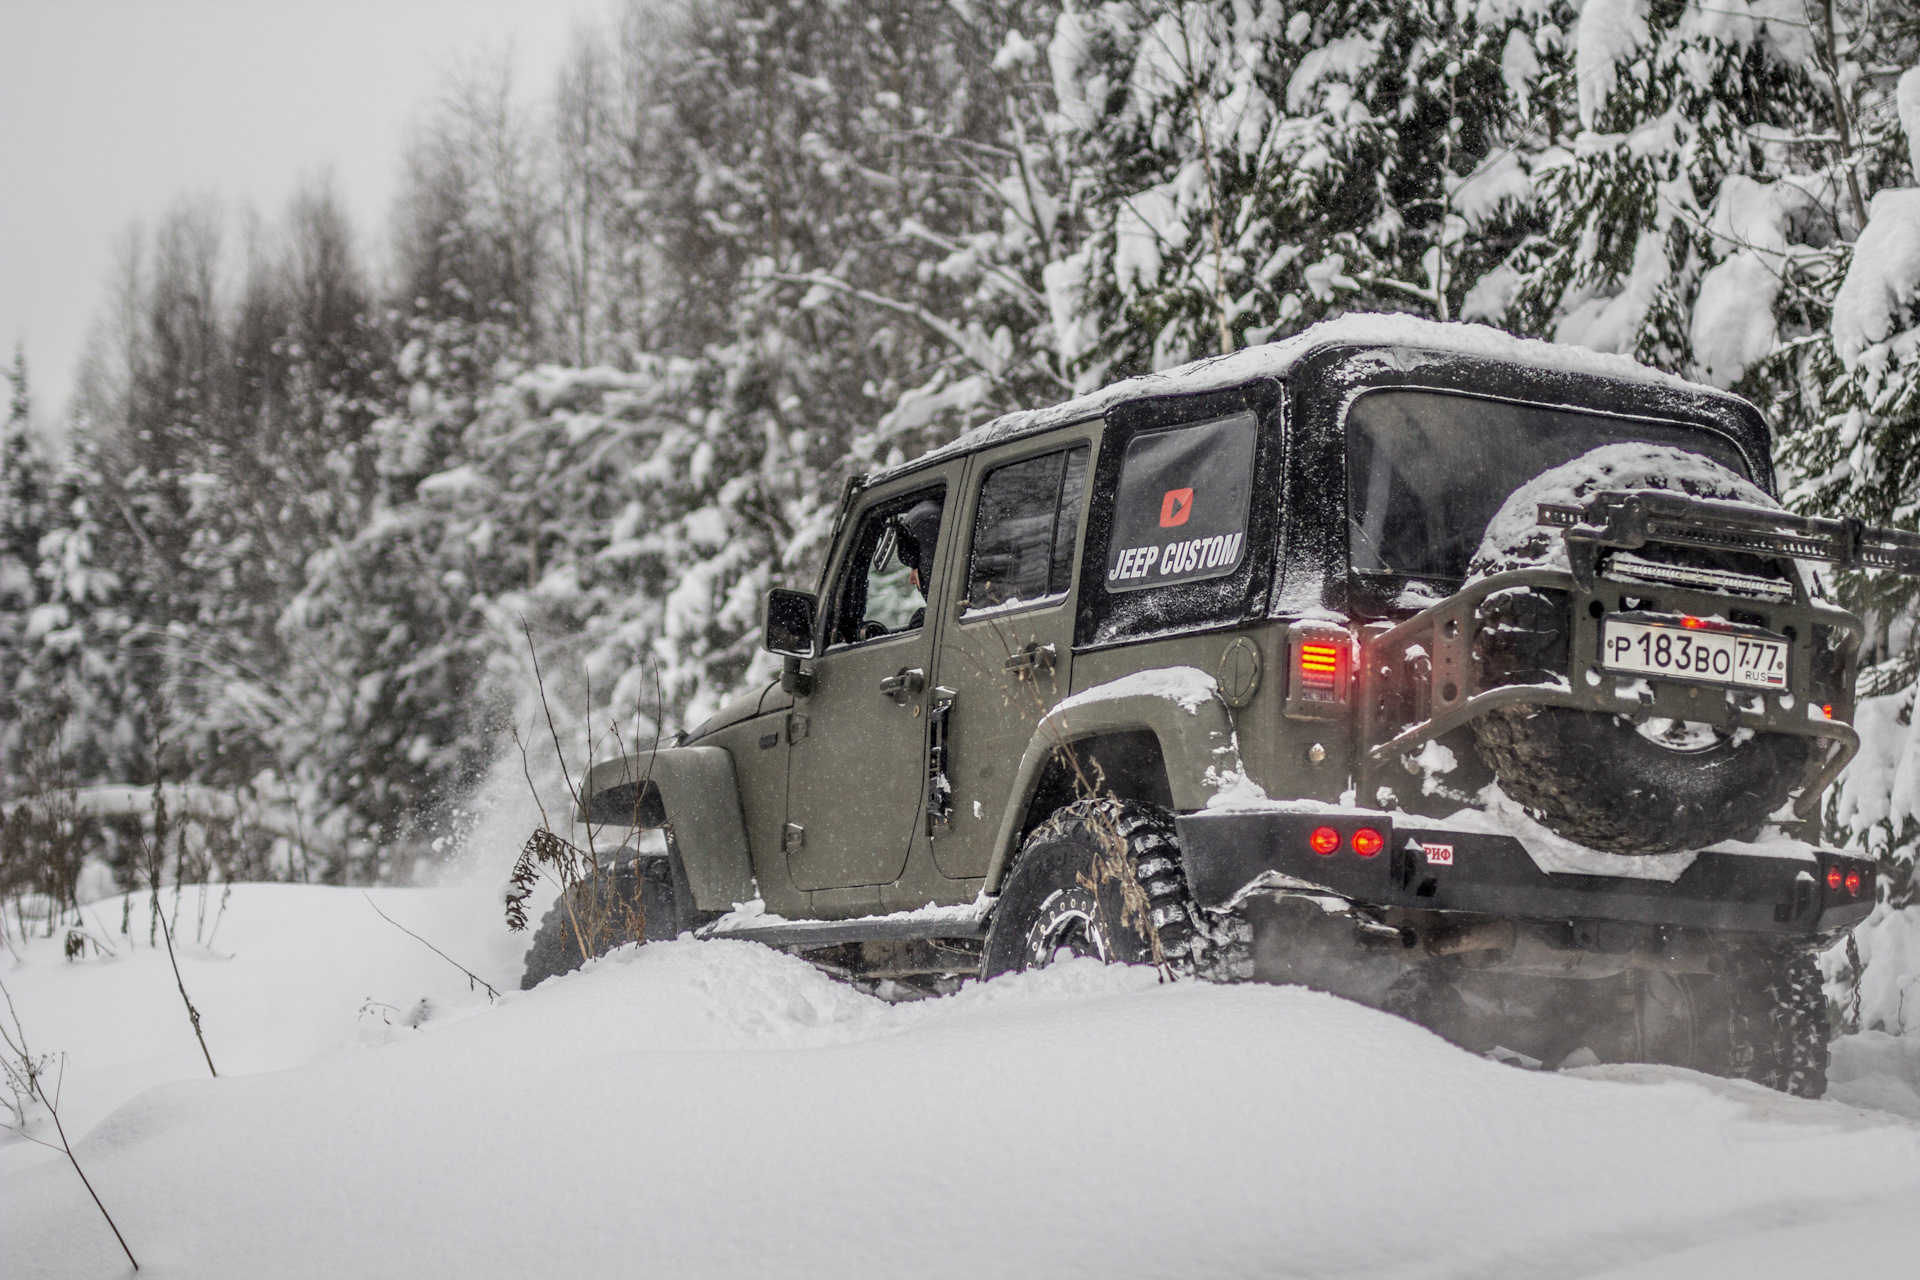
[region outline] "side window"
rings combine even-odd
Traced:
[[[835,600],[829,646],[846,645],[923,628],[945,497],[944,487],[935,487],[881,502],[863,513]]]
[[[1086,481],[1089,447],[1082,445],[1002,465],[989,472],[981,485],[972,538],[965,600],[970,612],[1064,596],[1069,591],[1075,539]]]
[[[1127,445],[1117,486],[1107,562],[1106,585],[1109,592],[1123,592],[1232,575],[1244,558],[1258,427],[1253,412],[1242,412],[1198,424],[1138,433]]]

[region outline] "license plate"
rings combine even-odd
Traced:
[[[1646,675],[1666,676],[1752,688],[1781,689],[1787,687],[1788,642],[1742,634],[1697,630],[1674,625],[1647,624],[1609,619],[1604,626],[1603,665],[1610,670]]]

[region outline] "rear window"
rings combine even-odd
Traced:
[[[1700,454],[1750,479],[1751,468],[1731,439],[1691,426],[1434,392],[1392,389],[1362,395],[1348,410],[1348,504],[1351,565],[1358,572],[1450,581],[1461,581],[1491,519],[1512,491],[1542,473],[1606,444],[1628,442],[1669,445]]]
[[[1116,491],[1106,568],[1106,588],[1116,593],[1232,575],[1245,557],[1258,425],[1251,411],[1195,424],[1136,434],[1127,446]]]
[[[1070,589],[1074,547],[1088,463],[1089,447],[1080,446],[1006,464],[989,473],[982,484],[971,545],[966,603],[970,611],[1020,606],[1064,597]]]

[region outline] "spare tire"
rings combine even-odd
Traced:
[[[1557,834],[1586,847],[1623,854],[1654,854],[1696,849],[1728,839],[1751,839],[1805,780],[1815,760],[1813,739],[1798,735],[1733,732],[1707,724],[1603,714],[1563,707],[1517,704],[1487,712],[1472,724],[1478,751],[1505,793]],[[1616,444],[1604,446],[1542,474],[1510,495],[1491,522],[1469,569],[1469,581],[1514,568],[1568,566],[1561,532],[1535,523],[1540,502],[1584,503],[1597,490],[1656,489],[1777,507],[1770,495],[1716,462],[1671,446]],[[1481,687],[1538,682],[1549,672],[1568,672],[1569,600],[1564,592],[1523,588],[1493,594],[1479,608],[1475,660]],[[1752,556],[1655,546],[1636,552],[1643,557],[1770,576],[1781,570]]]

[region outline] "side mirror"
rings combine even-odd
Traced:
[[[769,652],[792,658],[811,658],[815,652],[814,620],[817,607],[817,598],[812,592],[775,588],[768,591],[766,599],[763,645]]]

